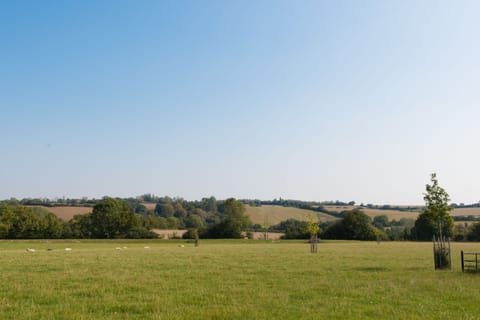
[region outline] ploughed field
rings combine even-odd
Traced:
[[[14,241],[2,240],[0,244],[0,319],[478,319],[480,312],[480,275],[463,274],[460,269],[460,250],[480,251],[480,243],[452,243],[454,272],[433,272],[432,247],[431,243],[329,241],[320,243],[316,254],[309,253],[309,244],[297,241],[221,240],[201,240],[198,248],[192,243],[180,240],[116,241]],[[30,253],[26,248],[36,249]]]

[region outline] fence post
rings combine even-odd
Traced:
[[[475,264],[476,262],[475,267],[475,272],[478,272],[478,256],[476,252],[475,254]]]
[[[462,249],[461,251],[461,262],[462,272],[464,272],[464,253]]]

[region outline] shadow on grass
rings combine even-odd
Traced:
[[[389,268],[378,266],[374,267],[362,267],[354,268],[354,270],[364,272],[386,272],[391,270],[387,269]]]

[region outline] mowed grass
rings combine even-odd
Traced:
[[[321,222],[334,220],[337,218],[328,215],[310,210],[301,209],[292,207],[287,207],[271,205],[264,205],[257,207],[246,206],[246,213],[250,218],[253,224],[258,224],[263,225],[267,221],[270,226],[274,225],[291,218],[299,220],[308,221],[308,215],[310,214],[314,217]]]
[[[267,242],[250,240],[226,241],[201,240],[199,247],[183,241],[150,241],[0,241],[1,268],[0,277],[0,319],[478,319],[480,312],[480,291],[478,287],[480,275],[462,274],[460,270],[460,250],[480,251],[480,243],[453,243],[454,272],[433,272],[432,247],[430,243],[384,242],[323,242],[318,245],[318,253],[310,254],[308,244],[296,241]],[[33,253],[25,252],[27,247],[38,249]],[[73,251],[65,251],[64,247],[70,247]],[[128,247],[120,251],[116,247]]]

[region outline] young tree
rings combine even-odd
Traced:
[[[431,173],[431,184],[426,184],[426,191],[424,194],[425,207],[424,211],[420,214],[415,223],[414,229],[412,233],[415,235],[418,240],[431,240],[434,235],[441,236],[450,237],[453,235],[454,225],[453,219],[449,213],[452,209],[448,203],[450,200],[448,193],[443,188],[439,186],[436,173]]]
[[[320,230],[319,224],[316,222],[314,220],[313,214],[309,213],[307,215],[308,225],[307,223],[307,228],[310,234],[311,239],[314,239],[312,238],[317,237]]]

